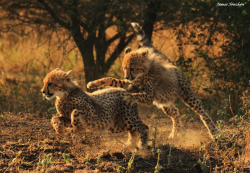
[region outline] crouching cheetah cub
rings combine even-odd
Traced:
[[[55,105],[59,115],[52,118],[52,125],[57,133],[63,136],[67,137],[66,132],[66,128],[73,127],[76,131],[81,133],[86,130],[94,131],[95,130],[100,131],[107,130],[113,133],[120,133],[118,132],[128,131],[129,137],[127,145],[135,145],[137,134],[139,137],[139,148],[146,149],[148,140],[148,126],[144,124],[138,115],[137,104],[128,105],[123,100],[126,93],[125,89],[119,88],[110,88],[96,91],[92,93],[83,92],[72,80],[72,71],[65,72],[59,69],[56,69],[47,74],[47,75],[43,81],[44,82],[44,86],[41,91],[45,97],[49,100],[56,98]]]
[[[213,122],[200,103],[194,92],[192,90],[187,79],[182,73],[167,57],[152,46],[146,37],[144,32],[138,23],[131,23],[137,36],[137,40],[139,41],[140,48],[136,50],[129,48],[126,49],[122,64],[125,80],[112,78],[104,78],[88,83],[87,87],[92,89],[104,86],[111,86],[127,88],[128,95],[125,96],[125,100],[129,103],[138,103],[150,106],[153,104],[160,108],[167,115],[171,117],[173,124],[172,131],[169,138],[175,137],[177,132],[180,128],[180,118],[178,109],[176,108],[174,104],[177,98],[181,98],[185,104],[195,111],[203,122],[212,138],[217,134],[221,132],[220,131]]]

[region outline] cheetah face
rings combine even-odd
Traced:
[[[124,78],[131,81],[135,80],[138,77],[146,73],[147,73],[148,69],[148,65],[147,56],[148,53],[146,49],[146,51],[132,51],[132,49],[131,48],[127,48],[126,50],[125,48],[125,55],[122,64],[123,69],[124,73]]]
[[[140,68],[137,68],[139,67],[135,64],[130,64],[130,67],[126,68],[123,67],[124,74],[124,78],[130,81],[132,81],[136,79],[136,77],[140,75],[141,74],[143,74],[144,70]]]
[[[44,96],[49,100],[50,100],[56,97],[56,98],[60,99],[63,98],[68,91],[72,86],[71,75],[71,71],[67,72],[63,72],[63,71],[59,69],[56,69],[47,74],[47,75],[43,81],[44,83],[44,85],[41,91]]]
[[[52,81],[50,82],[49,82],[45,84],[44,85],[43,90],[42,88],[42,93],[46,98],[46,99],[50,100],[56,97],[61,98],[66,94],[64,93],[62,88],[56,84]]]

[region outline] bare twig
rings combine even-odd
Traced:
[[[155,166],[149,163],[144,160],[144,162],[152,166]]]
[[[230,95],[229,96],[229,106],[232,113],[235,118],[235,115],[234,114],[231,106]]]
[[[67,40],[66,39],[66,43],[63,47],[63,50],[61,62],[59,66],[59,68],[61,68],[63,61],[66,50],[67,45],[69,40],[70,40],[71,36],[71,34],[70,32]]]

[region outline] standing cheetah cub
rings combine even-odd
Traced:
[[[215,125],[209,116],[205,111],[191,88],[187,79],[177,67],[164,55],[152,46],[149,42],[140,26],[136,23],[131,23],[137,35],[137,39],[141,48],[133,51],[130,47],[125,50],[125,55],[122,64],[125,80],[121,80],[112,78],[104,78],[88,83],[87,88],[97,88],[103,86],[112,86],[126,88],[129,94],[124,97],[127,102],[144,104],[149,106],[153,104],[162,109],[165,114],[171,117],[173,124],[172,131],[169,138],[175,137],[181,123],[178,109],[174,106],[177,97],[181,98],[185,103],[188,106],[198,114],[203,122],[212,138],[220,131]]]
[[[125,89],[119,88],[112,88],[100,90],[92,93],[83,92],[72,80],[72,75],[71,71],[65,72],[59,69],[56,69],[47,74],[47,75],[43,81],[44,82],[44,86],[41,91],[45,97],[49,100],[56,98],[56,102],[55,105],[57,110],[60,115],[52,117],[52,125],[58,134],[67,137],[65,128],[72,127],[77,131],[81,133],[85,130],[99,131],[103,130],[107,130],[113,133],[117,133],[125,131],[129,133],[128,145],[135,145],[137,133],[140,138],[139,147],[144,149],[147,147],[148,137],[148,126],[144,124],[138,115],[137,104],[132,104],[129,107],[123,99],[126,93]]]

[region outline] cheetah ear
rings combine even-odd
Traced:
[[[66,72],[65,76],[67,79],[67,81],[70,81],[72,77],[72,70],[71,70],[67,72]]]
[[[148,52],[148,50],[146,50],[142,52],[142,54],[144,57],[147,56]]]
[[[59,69],[61,68],[57,68],[53,70],[51,71],[54,71],[61,70]]]
[[[132,49],[133,48],[129,47],[125,49],[124,54],[126,54],[132,51]]]

